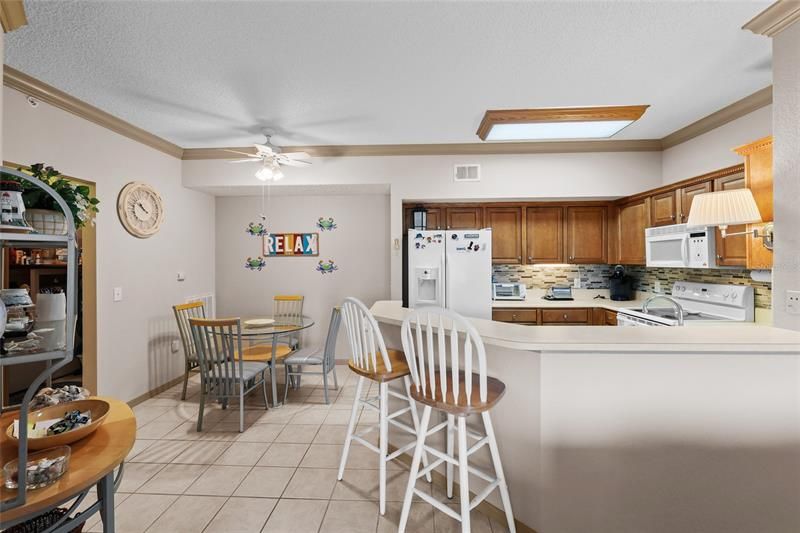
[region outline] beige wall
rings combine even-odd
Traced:
[[[800,192],[800,23],[796,22],[773,38],[773,69],[774,99],[773,118],[775,126],[774,162],[775,234],[775,264],[773,272],[774,322],[776,326],[800,330],[800,315],[791,315],[785,312],[786,290],[800,290],[800,209],[797,204]]]
[[[704,134],[666,150],[662,154],[662,178],[664,185],[740,163],[743,159],[737,154],[732,149],[772,133],[772,105],[757,110]]]
[[[189,297],[214,291],[214,198],[181,186],[181,161],[44,103],[35,108],[30,107],[21,93],[4,87],[3,156],[7,160],[23,164],[46,162],[68,175],[96,182],[101,211],[97,220],[98,286],[98,393],[129,400],[179,375],[183,366],[181,352],[171,353],[170,344],[177,336],[170,306]],[[126,233],[116,217],[116,198],[123,185],[132,180],[144,181],[154,186],[164,198],[166,217],[161,231],[150,239],[139,240]],[[123,287],[123,302],[113,302],[113,287]],[[186,282],[176,282],[178,270],[186,273]]]
[[[533,155],[377,157],[316,158],[311,168],[290,168],[285,171],[287,177],[277,186],[332,185],[358,186],[367,185],[388,185],[390,189],[389,213],[380,215],[389,221],[391,239],[384,240],[382,254],[390,254],[391,299],[400,299],[402,288],[402,265],[400,252],[391,248],[389,240],[402,237],[402,200],[473,199],[493,198],[500,199],[535,198],[552,199],[571,197],[576,198],[619,197],[661,185],[661,152],[627,152],[618,153],[539,154]],[[257,185],[252,165],[234,165],[221,159],[183,162],[183,182],[186,187],[197,188],[249,186]],[[470,183],[454,183],[453,178],[453,165],[459,163],[480,163],[483,181]]]
[[[389,203],[387,195],[352,195],[347,196],[274,196],[265,204],[268,226],[274,232],[319,232],[320,257],[290,257],[268,258],[266,268],[261,271],[250,271],[244,268],[246,258],[261,255],[261,239],[246,234],[244,230],[249,222],[258,221],[261,211],[261,197],[219,197],[216,201],[216,287],[218,316],[270,316],[272,297],[278,294],[301,294],[305,296],[304,313],[317,323],[303,337],[308,345],[323,345],[332,307],[339,305],[346,296],[355,296],[370,306],[377,300],[389,298],[389,255],[385,252],[389,236],[387,211]],[[315,270],[319,260],[333,259],[339,270],[333,273],[323,275]],[[333,217],[338,227],[333,231],[321,232],[314,227],[320,217]],[[344,334],[338,340],[342,359],[346,359],[349,352]]]

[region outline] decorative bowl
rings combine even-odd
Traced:
[[[26,488],[31,490],[40,488],[50,485],[60,478],[67,471],[71,452],[70,446],[58,446],[41,451],[29,454],[27,460]],[[18,459],[16,458],[4,464],[3,470],[5,487],[9,489],[17,489],[19,480],[18,471]]]
[[[60,434],[50,436],[34,438],[28,438],[28,446],[30,450],[39,450],[73,443],[91,434],[102,424],[110,409],[108,402],[98,399],[87,399],[64,403],[40,409],[29,413],[27,421],[34,423],[39,420],[46,420],[63,417],[65,413],[75,410],[82,412],[91,411],[91,419],[90,423]],[[19,439],[12,436],[13,432],[13,421],[6,429],[6,433],[9,438],[15,441]]]

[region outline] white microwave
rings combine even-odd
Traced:
[[[646,265],[652,267],[716,268],[715,227],[690,227],[685,224],[673,225],[649,228],[645,229],[646,255]]]

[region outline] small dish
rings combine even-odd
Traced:
[[[51,448],[34,453],[28,455],[26,471],[26,489],[31,490],[45,487],[55,482],[67,471],[71,452],[70,447],[65,445]],[[18,459],[16,458],[4,464],[3,470],[5,487],[9,489],[17,489],[19,480],[18,471]]]
[[[259,319],[252,319],[244,321],[244,326],[247,328],[256,328],[265,327],[274,324],[276,320],[269,318],[263,318]]]
[[[27,438],[29,450],[39,450],[73,443],[93,433],[102,424],[110,409],[108,402],[98,399],[87,399],[64,403],[40,409],[29,413],[28,418],[29,423],[41,420],[49,420],[63,417],[65,413],[76,410],[82,412],[91,411],[91,422],[87,424],[56,435],[34,438]],[[13,435],[13,420],[6,429],[7,436],[14,441],[19,441]]]

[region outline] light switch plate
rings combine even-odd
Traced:
[[[800,315],[800,291],[794,290],[786,290],[786,303],[785,305],[787,313],[792,314]]]
[[[122,287],[115,287],[113,290],[113,301],[116,302],[122,301],[123,298],[122,293]]]

